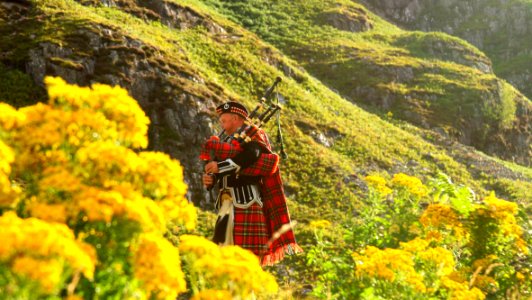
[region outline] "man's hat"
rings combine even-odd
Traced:
[[[225,113],[231,113],[236,114],[244,118],[245,120],[248,116],[248,112],[246,108],[241,104],[237,102],[232,101],[219,105],[216,109],[216,111],[219,116]]]

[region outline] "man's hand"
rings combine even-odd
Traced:
[[[218,166],[217,162],[213,161],[208,163],[205,166],[205,172],[208,173],[219,173]]]
[[[203,178],[202,176],[204,186],[208,188],[214,184],[214,176],[210,174],[203,174]]]

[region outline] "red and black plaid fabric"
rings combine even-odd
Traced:
[[[263,212],[268,224],[268,229],[270,236],[281,229],[284,224],[290,224],[290,218],[279,169],[276,165],[269,175],[262,176],[261,193],[263,205]],[[293,254],[303,252],[300,246],[296,243],[295,236],[292,230],[289,230],[271,243],[269,249],[262,258],[262,265],[272,265],[278,262],[284,258],[285,254]],[[271,153],[271,146],[263,130],[259,130],[258,134],[254,136],[253,140],[257,140],[261,145],[265,145],[267,151]],[[241,173],[257,167],[261,163],[257,163],[245,169],[240,171]]]
[[[268,176],[274,174],[278,169],[279,157],[277,154],[267,153],[262,153],[258,160],[252,165],[247,168],[243,169],[239,172],[240,175],[249,176]]]
[[[200,155],[200,160],[206,161],[210,161],[215,158],[223,160],[234,157],[234,156],[242,151],[242,149],[239,144],[235,141],[231,143],[221,142],[217,136],[211,136],[204,144],[201,150]],[[210,156],[214,155],[214,157]]]
[[[247,218],[238,215],[244,212],[235,208],[235,245],[239,245],[249,249],[261,249],[266,246],[267,241],[271,243],[269,247],[262,256],[262,265],[272,265],[283,259],[286,253],[291,254],[298,253],[303,251],[296,242],[293,231],[289,230],[273,241],[268,241],[275,232],[279,231],[284,224],[290,224],[290,218],[285,197],[279,169],[278,167],[279,159],[278,155],[271,153],[271,146],[267,137],[263,130],[259,129],[252,139],[260,144],[267,153],[263,153],[257,162],[247,168],[240,170],[240,174],[252,176],[261,176],[261,193],[263,205],[262,210],[268,235],[268,237],[265,242],[261,235],[255,238],[246,236],[245,241],[247,244],[253,241],[262,243],[254,246],[249,244],[245,247],[239,242],[244,242],[244,238],[241,237],[237,239],[236,218]],[[243,149],[236,143],[224,143],[215,138],[211,138],[205,145],[199,158],[205,161],[204,157],[210,157],[211,150],[218,159],[225,159],[233,157]],[[256,226],[255,221],[259,221],[260,217],[253,217],[253,222],[249,221],[240,223],[238,231],[240,235],[252,235],[256,230]]]
[[[268,250],[266,246],[270,237],[270,235],[267,227],[267,223],[261,206],[255,203],[246,209],[234,207],[234,229],[233,234],[234,244],[251,251],[261,258]]]

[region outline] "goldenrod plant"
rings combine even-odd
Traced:
[[[320,221],[313,221],[308,225],[314,232],[315,243],[307,252],[307,263],[311,269],[319,274],[316,278],[316,287],[312,293],[321,298],[368,299],[500,299],[504,296],[513,299],[531,294],[530,247],[517,204],[498,198],[492,193],[480,199],[467,187],[454,184],[447,175],[440,174],[427,185],[415,177],[399,173],[388,179],[378,174],[368,175],[365,179],[369,187],[367,204],[352,221],[333,225]],[[345,245],[338,247],[330,242],[330,226],[344,227]]]
[[[181,246],[183,253],[165,237],[168,228],[180,235],[195,228],[197,210],[185,197],[187,187],[183,180],[183,171],[179,162],[162,153],[145,151],[149,121],[135,100],[122,88],[98,84],[87,87],[72,86],[60,78],[47,77],[45,81],[49,98],[48,102],[16,109],[6,104],[0,104],[0,221],[2,227],[0,253],[0,294],[11,299],[57,298],[61,295],[74,299],[174,299],[180,294],[188,292],[200,300],[210,287],[219,289],[220,296],[228,294],[243,299],[277,291],[275,279],[261,269],[257,258],[251,253],[236,247],[220,248],[206,240],[204,244],[213,249],[212,253],[189,252],[186,241]],[[196,283],[185,274],[203,274],[202,285],[187,286],[186,281]],[[249,280],[256,277],[260,285]],[[183,236],[184,240],[194,238],[201,237]],[[183,265],[181,254],[187,263]],[[195,262],[190,259],[193,253]]]

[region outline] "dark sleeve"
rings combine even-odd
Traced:
[[[249,167],[257,161],[262,153],[262,150],[260,146],[257,142],[253,141],[246,143],[243,146],[243,151],[238,154],[232,159],[236,164],[240,166],[241,169]]]
[[[252,141],[244,144],[242,146],[243,151],[237,154],[235,157],[218,162],[219,175],[223,175],[227,173],[233,172],[237,172],[242,169],[246,168],[252,165],[260,158],[262,151],[261,146],[256,142]]]

